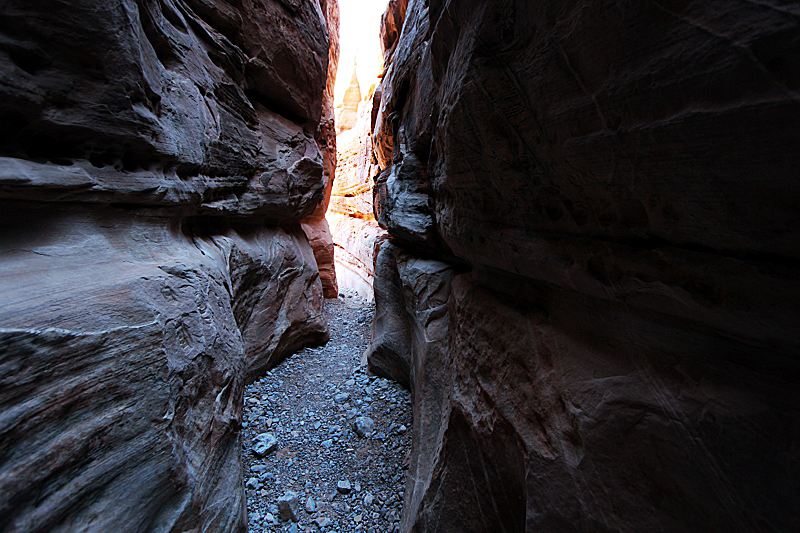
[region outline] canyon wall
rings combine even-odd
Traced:
[[[329,68],[329,26],[336,1],[250,0],[86,0],[71,2],[9,0],[0,10],[0,330],[0,532],[66,531],[246,531],[247,523],[239,454],[243,385],[303,345],[323,343],[328,335],[322,312],[322,288],[313,252],[300,226],[322,203],[331,155],[331,107],[323,100]]]
[[[334,101],[334,87],[338,68],[339,46],[339,20],[340,16],[338,2],[335,0],[323,3],[330,42],[329,51],[327,82],[323,96],[323,110],[321,120],[317,130],[316,139],[323,158],[323,174],[325,182],[324,197],[310,217],[303,220],[301,226],[312,247],[319,272],[325,298],[338,298],[338,288],[334,258],[335,248],[332,235],[325,215],[328,209],[335,180],[335,174],[337,163],[336,125]]]
[[[337,129],[343,130],[337,135],[338,151],[338,178],[334,184],[327,217],[336,249],[335,261],[338,278],[342,287],[355,290],[363,297],[371,300],[373,296],[374,260],[376,243],[387,233],[379,227],[373,212],[373,197],[374,177],[380,172],[372,154],[371,130],[374,117],[373,109],[380,101],[375,96],[375,84],[366,90],[362,100],[353,102],[352,95],[361,93],[354,69],[353,78],[344,102],[340,109],[339,116],[343,116],[354,123],[337,124]]]
[[[797,395],[800,345],[800,116],[800,8],[783,2],[690,2],[394,0],[384,18],[385,73],[373,135],[373,153],[381,171],[375,187],[377,221],[391,233],[376,256],[376,314],[369,357],[371,370],[408,384],[414,393],[414,440],[405,496],[403,531],[525,531],[580,532],[793,531],[800,528],[800,399]]]

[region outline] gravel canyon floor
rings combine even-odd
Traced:
[[[411,417],[410,394],[394,382],[368,375],[360,360],[368,344],[374,305],[344,290],[338,299],[325,300],[325,311],[332,338],[324,347],[304,350],[290,357],[246,389],[243,440],[243,477],[246,484],[250,531],[272,531],[389,532],[399,530],[405,477],[411,440]]]

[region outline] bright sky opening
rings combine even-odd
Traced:
[[[363,95],[382,68],[382,61],[380,39],[380,23],[381,17],[387,6],[387,0],[339,0],[340,12],[340,54],[338,70],[334,93],[334,99],[336,106],[340,103],[351,79],[354,58],[358,61],[357,72]]]

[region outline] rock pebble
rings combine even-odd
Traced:
[[[329,518],[325,517],[321,517],[319,518],[315,518],[312,523],[318,527],[318,528],[323,529],[330,525],[331,524],[331,520]]]
[[[299,522],[299,496],[296,492],[290,491],[286,491],[278,500],[278,508],[281,518],[286,521]]]
[[[306,512],[310,514],[316,512],[317,508],[316,503],[312,496],[309,496],[306,501],[305,506],[305,508]]]
[[[354,420],[353,428],[356,434],[360,437],[364,438],[369,437],[374,433],[374,429],[375,425],[372,418],[368,417],[359,416]]]
[[[325,347],[302,349],[245,389],[242,441],[250,532],[377,533],[399,531],[411,434],[411,417],[410,394],[396,383],[370,375],[360,365],[361,356],[368,345],[374,306],[352,293],[345,298],[325,301],[325,312],[332,338]]]
[[[252,450],[256,456],[262,457],[274,450],[277,446],[278,442],[276,437],[269,433],[263,433],[256,436],[253,443]]]
[[[346,402],[349,398],[350,397],[349,393],[343,392],[336,395],[334,399],[335,399],[336,403],[342,403]]]

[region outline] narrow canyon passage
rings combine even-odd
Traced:
[[[377,238],[384,233],[373,217],[372,198],[373,175],[377,169],[371,161],[369,119],[381,69],[380,21],[386,4],[340,1],[339,68],[334,94],[337,154],[333,182],[328,184],[325,202],[318,209],[315,222],[303,225],[315,253],[325,294],[324,313],[331,339],[322,347],[300,349],[245,389],[243,417],[243,469],[250,531],[320,531],[382,533],[399,531],[411,443],[412,412],[410,393],[396,382],[368,373],[366,363],[375,306],[373,299],[373,249]],[[363,92],[358,78],[363,78]]]
[[[4,0],[0,5],[0,305],[0,533],[261,533],[642,533],[778,533],[800,531],[800,97],[800,3],[770,0],[732,2],[536,0],[80,0]],[[374,35],[368,58],[347,52],[351,37]]]
[[[362,298],[353,290],[343,289],[338,299],[327,299],[324,308],[332,339],[323,347],[305,349],[288,358],[246,389],[243,417],[243,477],[245,481],[250,532],[288,531],[390,532],[399,530],[405,478],[410,453],[411,427],[410,394],[396,383],[367,373],[359,362],[368,345],[374,305]]]

